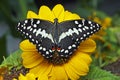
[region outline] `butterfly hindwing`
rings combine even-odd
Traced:
[[[59,39],[59,44],[57,45],[61,46],[61,50],[59,51],[59,55],[67,57],[70,55],[77,49],[81,42],[85,40],[90,36],[95,33],[100,29],[100,25],[90,21],[88,20],[83,19],[79,20],[76,20],[66,21],[59,24],[59,32],[60,30],[59,34],[60,32]]]
[[[18,31],[24,35],[28,40],[29,38],[29,42],[30,41],[35,44],[36,44],[36,47],[40,53],[44,56],[46,56],[46,58],[52,57],[53,52],[52,52],[51,48],[53,47],[51,46],[54,46],[53,38],[51,32],[52,34],[51,30],[52,32],[53,27],[52,23],[48,21],[37,19],[27,19],[21,22],[19,22],[17,27]]]

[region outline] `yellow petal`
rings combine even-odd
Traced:
[[[62,66],[56,66],[58,65],[54,66],[51,72],[52,78],[55,80],[68,80],[68,78],[64,69]]]
[[[71,68],[71,64],[70,66],[68,65],[64,67],[66,68],[65,69],[67,74],[70,79],[71,80],[78,80],[80,76],[74,72],[77,70],[74,70],[74,68]],[[62,78],[61,80],[63,80]],[[79,65],[79,67],[80,67],[80,66]]]
[[[19,80],[27,80],[27,78],[21,74],[20,73]]]
[[[13,78],[12,80],[19,80],[14,78]],[[0,80],[3,80],[1,77]]]
[[[62,11],[58,19],[58,22],[60,22],[64,21],[64,11]]]
[[[80,60],[77,58],[73,58],[70,63],[72,67],[74,67],[77,71],[81,71],[79,73],[79,75],[86,75],[86,74],[89,70],[87,63],[83,60],[81,58]]]
[[[64,20],[70,20],[69,16],[73,14],[72,13],[68,11],[65,11],[64,16],[65,14]]]
[[[39,18],[37,14],[31,11],[28,11],[27,16],[28,20],[30,18],[37,18],[38,19]]]
[[[70,20],[81,19],[79,18],[81,17],[76,14],[74,14],[68,11],[65,11],[64,15],[65,14],[64,20]]]
[[[25,40],[21,42],[20,45],[20,49],[23,51],[37,51],[36,46],[29,42],[29,40]]]
[[[96,45],[95,41],[92,40],[92,39],[88,39],[86,40],[79,45],[81,46],[77,49],[81,52],[92,52],[96,49]]]
[[[39,13],[39,18],[44,20],[48,20],[53,22],[55,17],[54,16],[51,10],[46,6],[41,6],[43,7],[40,7],[39,11],[38,15]]]
[[[56,80],[56,78],[55,77],[51,77],[50,75],[49,80]]]
[[[75,56],[79,56],[77,57],[80,61],[80,59],[85,60],[83,61],[87,63],[85,64],[91,65],[89,64],[93,61],[92,60],[89,54],[84,53],[77,51],[75,52]]]
[[[31,68],[39,64],[43,61],[43,57],[37,52],[31,52],[33,51],[29,52],[24,52],[22,53],[23,65],[27,68]]]
[[[89,70],[88,65],[86,62],[87,61],[83,61],[85,60],[79,58],[79,56],[75,55],[69,60],[69,62],[64,65],[65,69],[67,73],[70,78],[70,79],[77,80],[78,79],[80,75],[86,75]],[[69,70],[70,68],[70,72]]]
[[[80,16],[74,13],[75,14],[70,15],[71,20],[78,19],[80,19]]]
[[[52,10],[52,11],[56,19],[57,17],[58,21],[59,22],[60,22],[64,20],[64,7],[60,4],[56,5]]]
[[[31,73],[27,73],[26,78],[27,76],[27,80],[36,80],[36,76],[35,75]]]
[[[18,76],[19,80],[36,80],[36,76],[35,75],[31,73],[27,73],[25,76],[22,74],[20,74],[19,78]],[[18,79],[13,79],[16,80]]]
[[[39,80],[48,80],[48,76],[43,74],[44,75],[40,75],[38,79]]]
[[[45,60],[43,62],[36,66],[30,69],[30,72],[36,75],[37,76],[42,76],[44,73],[44,75],[48,75],[50,72],[52,68],[52,65],[50,64]],[[43,78],[44,78],[44,77],[43,76]]]
[[[104,38],[100,35],[99,35],[95,34],[97,35],[93,35],[90,37],[94,40],[101,40],[99,41],[104,42]],[[100,31],[99,30],[99,32],[100,32]]]

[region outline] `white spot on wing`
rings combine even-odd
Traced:
[[[46,51],[46,48],[43,48],[43,51]]]
[[[31,19],[31,25],[33,25],[33,19]]]
[[[38,41],[36,40],[37,45],[38,43]],[[38,46],[39,46],[39,45],[38,44]]]
[[[33,27],[37,27],[36,23],[35,25],[34,23]]]
[[[82,29],[85,31],[85,28]]]
[[[44,30],[41,31],[41,29],[38,29],[36,32],[36,36],[38,36],[40,34],[42,37],[50,39],[54,44],[53,38],[51,34],[46,33],[46,31]]]
[[[91,34],[93,34],[93,31],[91,31]]]
[[[79,35],[79,33],[77,29],[75,28],[73,28],[73,33],[77,33],[75,34]]]
[[[49,50],[49,52],[52,52],[52,50]]]
[[[30,29],[31,27],[32,26],[28,26],[27,29]]]
[[[87,22],[90,24],[93,22],[89,21]]]
[[[34,41],[34,39],[31,40]]]
[[[37,35],[41,34],[41,29],[38,29],[36,32],[36,36],[39,36]]]
[[[34,29],[33,32],[34,33],[38,30]]]
[[[71,35],[72,36],[75,32],[78,36],[79,34],[79,33],[77,29],[75,28],[72,29],[74,30],[70,29],[66,32],[64,32],[61,34],[59,38],[59,42],[66,37]]]
[[[96,30],[93,31],[96,32]]]
[[[62,33],[59,38],[59,42],[68,35],[64,34],[66,33]]]
[[[71,49],[73,47],[69,46],[68,49]]]
[[[68,50],[65,50],[65,53],[68,53]]]
[[[18,23],[18,26],[20,26],[20,23]]]
[[[82,40],[83,38],[84,37],[79,38]]]
[[[92,27],[95,28],[95,25]]]
[[[88,35],[91,33],[87,32],[87,36]]]
[[[74,45],[73,43],[72,47],[76,47],[75,43]]]
[[[30,36],[29,34],[29,38],[32,38],[31,34]]]
[[[78,27],[82,27],[81,23],[80,25],[79,23]]]
[[[83,25],[84,25],[84,21],[86,20],[82,20]]]
[[[76,41],[80,40],[78,39],[77,37]]]
[[[47,36],[54,44],[53,38],[51,34],[47,34],[49,35]]]
[[[83,31],[79,28],[78,31],[81,32]]]
[[[27,36],[30,34],[26,33]]]
[[[25,20],[25,23],[28,23],[28,20]]]
[[[41,47],[38,49],[41,50],[43,48]]]
[[[47,52],[46,50],[46,54],[49,54],[48,50]]]
[[[84,25],[85,29],[89,29],[89,27],[85,26]]]
[[[86,34],[82,35],[85,37],[86,37]]]
[[[26,26],[24,26],[23,29],[26,29]]]
[[[63,49],[59,52],[63,52],[65,50]]]
[[[75,21],[75,24],[79,24],[78,21]]]
[[[36,24],[39,24],[40,23],[39,19]]]
[[[42,30],[41,33],[42,33],[42,37],[45,37],[45,39],[48,35],[45,30]]]
[[[29,30],[32,31],[34,29],[32,28]]]
[[[99,28],[96,29],[99,30]]]
[[[93,29],[92,25],[90,28],[91,29]]]
[[[99,24],[95,24],[97,25],[98,28],[99,26]]]

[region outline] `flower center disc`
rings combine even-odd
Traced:
[[[68,58],[66,58],[59,56],[57,51],[56,50],[52,58],[48,60],[49,62],[55,65],[61,65],[65,63],[70,59]]]

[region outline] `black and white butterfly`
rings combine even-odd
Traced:
[[[77,49],[81,42],[85,40],[91,35],[95,33],[99,30],[101,26],[98,24],[88,20],[83,19],[73,20],[64,21],[59,23],[57,18],[54,21],[54,23],[51,22],[46,20],[36,19],[26,19],[26,20],[19,22],[17,28],[20,33],[24,34],[25,37],[34,44],[35,44],[38,51],[39,53],[40,51],[41,55],[48,59],[53,59],[51,58],[58,57],[63,59],[67,59],[70,55],[72,55],[75,50]]]

